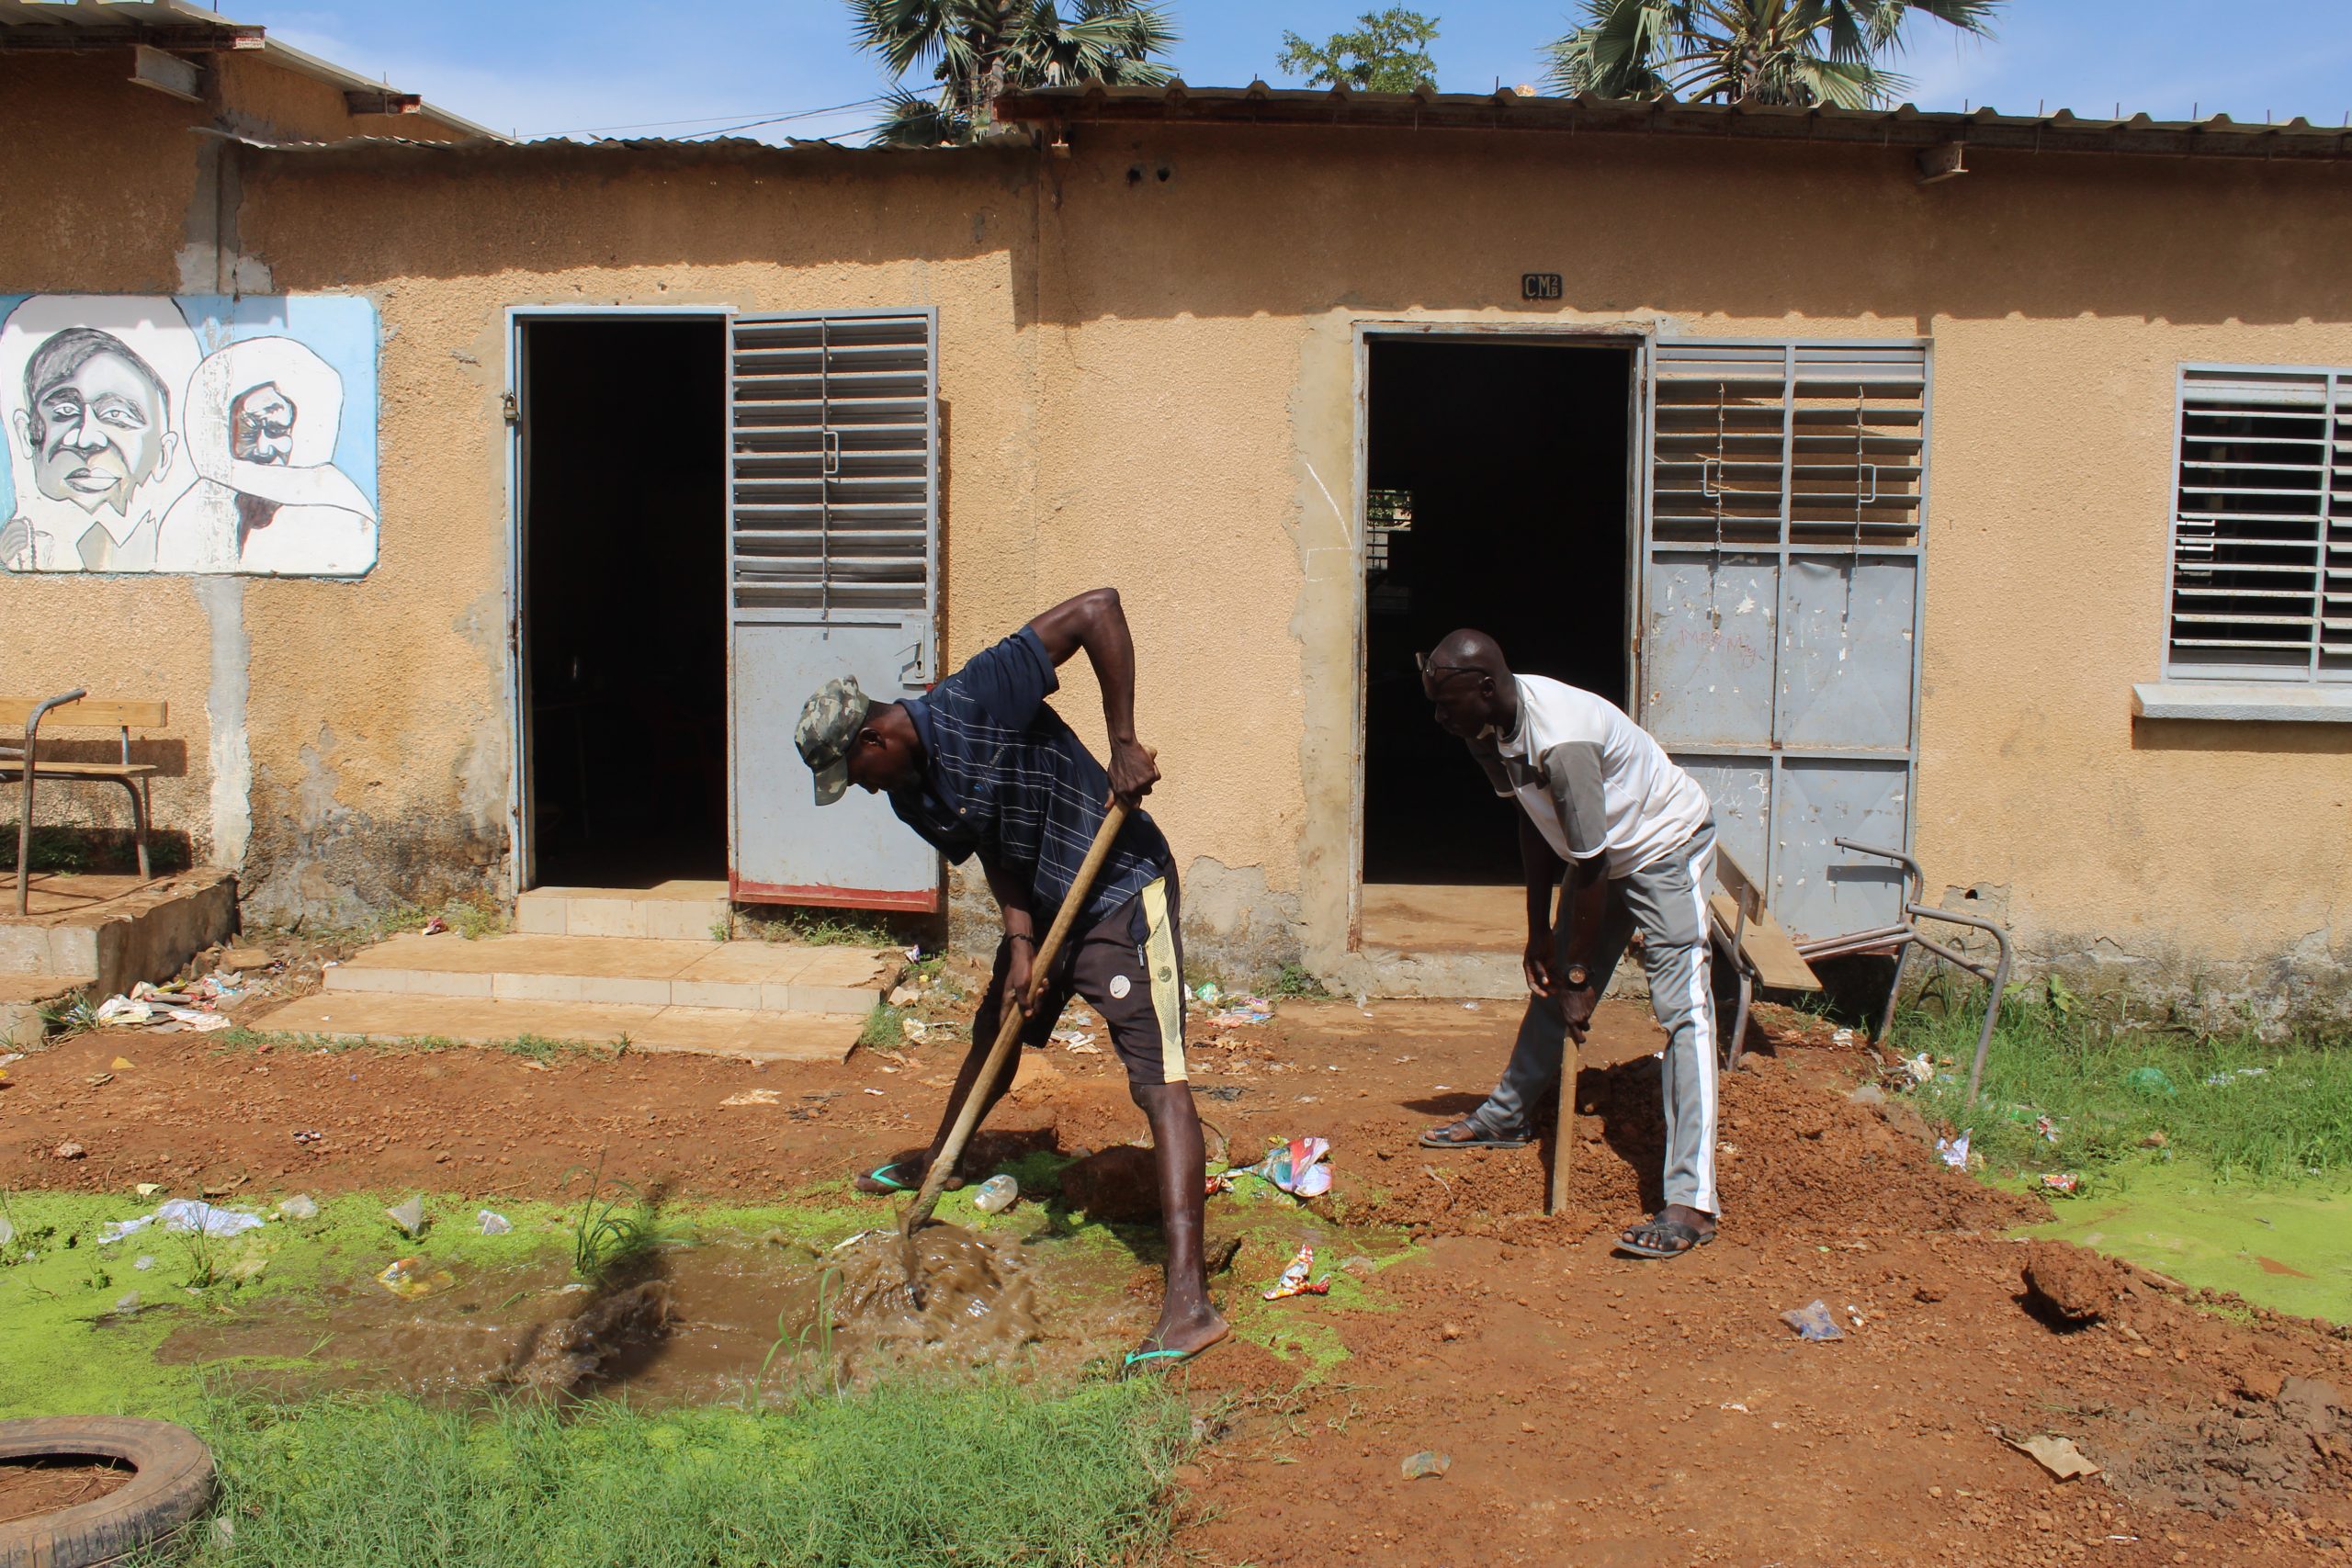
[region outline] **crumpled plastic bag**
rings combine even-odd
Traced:
[[[1255,1175],[1282,1190],[1304,1200],[1329,1192],[1333,1178],[1332,1168],[1325,1161],[1330,1147],[1329,1140],[1319,1137],[1295,1138],[1272,1150],[1259,1164],[1227,1173]]]
[[[99,1246],[107,1245],[159,1221],[166,1233],[200,1233],[213,1238],[231,1237],[262,1226],[266,1222],[258,1215],[219,1208],[198,1199],[175,1199],[164,1201],[153,1213],[121,1222],[111,1222],[103,1227],[98,1237]]]
[[[1825,1302],[1816,1298],[1804,1308],[1781,1313],[1781,1317],[1806,1341],[1827,1341],[1842,1338],[1843,1335]]]
[[[1261,1293],[1263,1300],[1271,1301],[1308,1294],[1328,1294],[1330,1287],[1328,1272],[1321,1280],[1309,1282],[1316,1251],[1311,1245],[1302,1245],[1273,1287]]]

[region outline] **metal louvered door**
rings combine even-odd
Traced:
[[[730,322],[730,891],[734,899],[908,910],[936,909],[941,882],[936,853],[893,816],[885,800],[855,789],[828,807],[814,805],[811,773],[796,750],[793,732],[806,698],[827,679],[854,674],[869,699],[887,702],[921,692],[933,678],[937,573],[936,316],[928,310],[735,316]]]
[[[1765,886],[1774,916],[1798,938],[1822,938],[1894,922],[1902,888],[1894,869],[1835,848],[1838,836],[1908,851],[1916,776],[1929,382],[1926,343],[1659,340],[1652,345],[1645,425],[1645,544],[1636,690],[1642,722],[1712,795],[1721,843]]]

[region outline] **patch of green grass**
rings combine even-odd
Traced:
[[[660,1245],[654,1204],[629,1183],[604,1178],[601,1156],[593,1172],[576,1168],[565,1176],[564,1186],[576,1178],[584,1178],[585,1191],[572,1227],[574,1273],[592,1282],[608,1279]]]
[[[867,1047],[897,1048],[904,1042],[903,1020],[908,1014],[908,1010],[877,1001],[863,1025],[857,1044]]]
[[[2275,1181],[2352,1169],[2352,1041],[2311,1039],[2267,1044],[2248,1032],[2225,1037],[2133,1028],[2095,1015],[2070,994],[2053,988],[2005,1005],[1988,1054],[1980,1104],[1972,1109],[1966,1102],[1967,1075],[1983,1014],[1962,1009],[1939,1018],[1914,1010],[1899,1016],[1891,1043],[1905,1057],[1922,1052],[1952,1064],[1916,1094],[1922,1112],[1956,1129],[1970,1127],[1988,1168],[2035,1171],[2102,1168],[2153,1150],[2200,1161],[2222,1178]],[[2036,1132],[2036,1119],[2046,1115],[2058,1134],[2055,1145]]]
[[[891,921],[886,917],[869,912],[820,907],[769,906],[737,909],[734,916],[734,929],[744,937],[768,942],[877,947],[903,946]]]
[[[1280,998],[1312,999],[1328,999],[1333,995],[1319,978],[1302,964],[1295,962],[1286,962],[1281,965],[1261,988],[1263,995]]]
[[[560,1040],[527,1034],[496,1042],[469,1042],[431,1035],[404,1036],[396,1041],[377,1041],[232,1026],[204,1037],[214,1050],[251,1050],[265,1047],[308,1052],[368,1052],[386,1055],[462,1050],[497,1051],[546,1062],[572,1054],[606,1061],[626,1053],[630,1043],[627,1035],[606,1042]]]
[[[609,1400],[562,1412],[540,1402],[501,1403],[478,1412],[394,1398],[336,1399],[288,1407],[245,1403],[211,1404],[198,1423],[220,1466],[222,1529],[202,1530],[189,1562],[200,1568],[338,1568],[430,1562],[443,1568],[696,1568],[729,1562],[790,1568],[896,1568],[921,1563],[1086,1568],[1140,1560],[1168,1540],[1172,1510],[1168,1480],[1191,1442],[1186,1403],[1159,1380],[1133,1380],[1046,1394],[1001,1382],[886,1384],[845,1398],[812,1398],[773,1412],[707,1408],[646,1413]]]

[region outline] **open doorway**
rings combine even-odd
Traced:
[[[727,402],[724,318],[525,318],[520,326],[522,622],[526,758],[523,784],[537,886],[647,887],[673,879],[723,879],[727,870]]]
[[[1374,338],[1369,344],[1363,879],[1363,936],[1367,943],[1421,949],[1518,949],[1525,931],[1513,804],[1498,798],[1462,746],[1435,728],[1413,658],[1459,626],[1492,634],[1518,671],[1552,676],[1625,705],[1629,695],[1628,548],[1632,347],[1535,337],[1511,339],[1430,334]]]

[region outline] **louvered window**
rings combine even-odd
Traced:
[[[2352,370],[2190,366],[2181,370],[2172,545],[2167,673],[2177,678],[2352,681]]]
[[[935,575],[934,525],[933,322],[929,313],[841,314],[802,317],[738,317],[732,331],[733,464],[732,595],[738,615],[765,613],[793,623],[866,622],[882,615],[902,616],[926,629],[922,663],[927,670]]]

